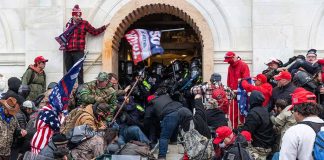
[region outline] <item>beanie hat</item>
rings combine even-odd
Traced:
[[[316,54],[317,50],[315,49],[312,49],[308,50],[308,51],[306,55],[307,56],[309,54],[315,54],[313,55],[317,56],[317,52]]]
[[[56,133],[52,136],[52,140],[55,146],[67,144],[68,142],[68,141],[65,135],[61,133]]]
[[[76,4],[72,10],[72,16],[78,15],[81,16],[82,14],[81,9],[80,9],[78,4]]]

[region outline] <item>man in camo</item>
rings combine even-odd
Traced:
[[[89,82],[83,84],[83,87],[77,95],[79,102],[83,106],[85,106],[89,104],[102,103],[107,103],[110,107],[111,105],[110,111],[110,115],[107,119],[107,121],[110,121],[113,117],[114,113],[116,109],[117,100],[116,95],[116,90],[113,88],[114,84],[110,81],[113,81],[117,79],[116,77],[110,76],[105,72],[100,72],[96,80]]]
[[[19,104],[18,104],[16,99],[12,97],[10,97],[6,100],[0,100],[0,142],[1,140],[0,147],[0,160],[10,160],[11,148],[14,137],[23,137],[27,134],[26,130],[20,128],[17,119],[14,117],[19,110]]]

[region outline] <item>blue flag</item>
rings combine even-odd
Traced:
[[[248,92],[247,91],[243,89],[243,87],[241,83],[238,84],[237,95],[237,100],[240,112],[240,114],[245,116],[246,117],[247,117],[249,110],[250,107],[249,100]],[[246,79],[249,84],[252,84],[252,80],[253,79],[250,78]]]
[[[78,77],[78,75],[83,65],[83,63],[85,59],[85,57],[84,57],[74,64],[74,65],[68,72],[58,83],[53,89],[49,97],[49,101],[50,105],[54,108],[56,112],[62,112],[62,111],[67,109],[67,107],[70,95],[74,85]]]

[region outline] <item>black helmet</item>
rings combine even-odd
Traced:
[[[201,60],[199,58],[195,57],[193,58],[192,58],[190,66],[192,68],[197,67],[201,67]]]
[[[182,61],[182,64],[183,68],[188,69],[189,69],[189,65],[190,66],[188,61]]]
[[[164,71],[164,68],[162,64],[159,63],[155,65],[153,69],[155,74],[160,75],[162,75]]]
[[[210,82],[213,83],[221,81],[221,75],[218,73],[213,73],[210,78]]]
[[[126,69],[125,66],[126,62],[125,64],[125,61],[120,61],[119,64],[119,73],[124,74]]]
[[[299,71],[294,75],[293,80],[294,84],[299,87],[303,87],[313,90],[313,89],[317,88],[317,86],[314,81],[313,77],[311,75],[304,71]]]
[[[178,72],[182,70],[182,65],[181,61],[177,60],[175,60],[172,64],[172,68],[174,72]]]
[[[59,83],[53,82],[49,83],[49,85],[47,87],[47,89],[52,89]]]
[[[133,67],[134,69],[133,62],[131,61],[127,61],[125,65],[125,70],[127,75],[132,75],[133,73]]]

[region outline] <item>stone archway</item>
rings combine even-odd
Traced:
[[[102,55],[103,65],[102,67],[103,71],[118,73],[118,53],[119,43],[125,32],[130,25],[142,17],[146,15],[157,13],[164,13],[173,15],[178,17],[184,20],[194,29],[198,36],[202,46],[203,68],[203,77],[205,81],[208,80],[209,76],[213,73],[213,53],[214,43],[211,31],[208,24],[204,18],[198,10],[193,6],[187,2],[183,0],[176,1],[172,0],[166,0],[162,2],[158,0],[154,0],[150,1],[130,1],[119,10],[112,18],[110,22],[110,27],[106,30],[105,34]]]

